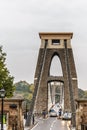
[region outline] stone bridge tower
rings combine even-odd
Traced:
[[[52,81],[61,81],[64,85],[64,110],[71,110],[71,107],[74,107],[74,98],[75,100],[78,96],[77,78],[75,66],[72,49],[71,44],[71,39],[73,35],[73,33],[39,33],[40,38],[41,40],[41,44],[39,52],[38,58],[35,75],[34,81],[35,89],[35,101],[34,110],[39,113],[43,111],[43,109],[48,110],[48,83]],[[56,54],[59,57],[61,64],[63,75],[64,76],[50,76],[49,72],[52,59]]]
[[[62,82],[64,87],[63,86],[64,92],[64,110],[69,110],[72,112],[73,116],[73,123],[75,127],[75,115],[74,117],[75,109],[75,104],[74,100],[78,97],[78,95],[77,78],[75,66],[72,49],[71,44],[71,39],[73,35],[73,33],[39,33],[39,34],[41,41],[41,45],[39,51],[39,52],[36,69],[34,80],[34,83],[35,89],[31,106],[30,110],[33,114],[33,110],[34,111],[38,113],[40,113],[45,109],[47,112],[48,110],[48,83],[50,83],[52,81],[58,81]],[[50,70],[51,62],[53,58],[56,54],[58,56],[60,61],[63,74],[62,76],[58,75],[59,76],[51,76],[50,74]],[[32,119],[31,118],[28,118],[26,123],[27,125],[31,122],[27,121]]]

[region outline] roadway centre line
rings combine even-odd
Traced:
[[[53,121],[51,125],[50,130],[52,130],[53,127],[55,122],[56,122],[57,119]]]

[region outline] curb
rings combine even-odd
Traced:
[[[30,130],[36,125],[37,125],[38,122],[37,121],[34,125],[30,126],[29,130]]]

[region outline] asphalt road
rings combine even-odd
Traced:
[[[69,126],[70,122],[68,121],[66,121],[52,117],[48,117],[47,119],[40,119],[38,123],[31,129],[34,130],[59,130],[57,129],[62,130],[70,130]]]

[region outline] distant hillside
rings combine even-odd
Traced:
[[[15,82],[16,89],[15,87],[14,97],[17,98],[15,97],[22,98],[20,97],[24,98],[28,105],[28,110],[30,106],[30,104],[32,100],[34,89],[34,85],[32,84],[30,84],[25,81],[20,81],[16,83]]]
[[[79,88],[78,90],[78,94],[79,98],[82,98],[87,99],[87,90],[85,91]]]
[[[19,92],[27,92],[32,93],[34,90],[34,85],[32,84],[30,84],[25,81],[20,81],[16,83],[15,82],[16,90],[14,91]]]
[[[15,82],[16,89],[14,95],[14,97],[19,97],[20,98],[21,97],[25,99],[26,100],[28,105],[28,110],[30,106],[30,104],[32,101],[33,94],[34,90],[34,85],[32,84],[30,84],[25,81],[20,81],[16,83]],[[79,98],[83,98],[87,99],[87,91],[85,91],[79,88],[78,90],[78,94]],[[59,100],[57,98],[59,97],[56,97],[57,102]],[[24,106],[25,106],[25,105],[24,104]]]
[[[16,91],[19,92],[29,92],[29,87],[30,85],[25,81],[21,81],[15,84],[16,88]]]
[[[19,81],[19,82],[15,83],[15,86],[16,86],[15,92],[16,94],[22,94],[22,95],[24,98],[27,98],[28,100],[30,99],[32,99],[33,93],[34,92],[34,85],[32,84],[27,83],[26,81]],[[79,96],[79,98],[87,98],[87,91],[85,91],[79,88],[78,88],[78,96]],[[31,95],[31,98],[30,97],[29,95]],[[29,98],[29,99],[28,99]]]
[[[17,94],[21,94],[24,98],[29,100],[29,102],[32,98],[34,90],[34,85],[32,84],[30,84],[25,81],[20,81],[16,83],[15,84],[16,88],[15,93]],[[87,91],[81,90],[83,89],[78,88],[78,94],[79,98],[85,98],[86,100],[87,96]]]

